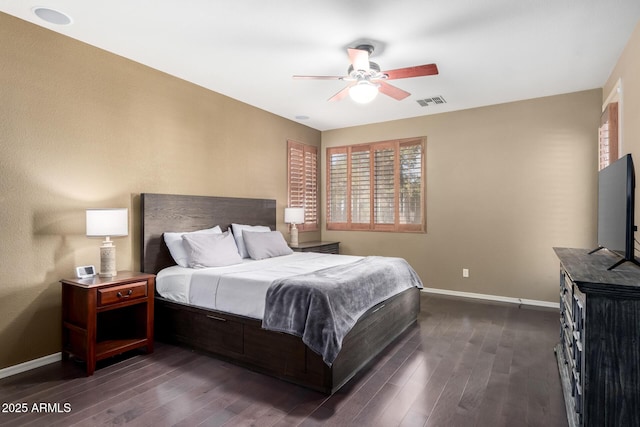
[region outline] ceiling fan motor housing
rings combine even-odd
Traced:
[[[352,65],[349,66],[347,74],[350,76],[353,76],[353,73],[363,72],[369,75],[374,75],[379,74],[381,70],[380,66],[376,63],[371,61],[369,61],[369,70],[354,70],[354,66]]]
[[[373,55],[372,54],[374,51],[374,46],[369,44],[363,44],[356,46],[354,49],[367,51],[369,55]]]

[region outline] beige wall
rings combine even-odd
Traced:
[[[601,100],[601,89],[468,110],[324,132],[322,136],[323,154],[326,147],[416,136],[427,136],[427,234],[403,234],[376,232],[323,231],[323,239],[340,241],[345,253],[369,255],[374,254],[404,257],[415,267],[427,287],[457,291],[556,302],[558,298],[558,262],[552,250],[552,246],[594,247],[596,241],[597,133]],[[462,268],[470,268],[470,278],[462,278]]]
[[[0,13],[0,231],[0,368],[60,351],[60,278],[71,276],[75,265],[99,264],[98,253],[99,241],[84,237],[84,209],[91,207],[128,207],[130,211],[130,236],[116,239],[118,269],[138,268],[139,210],[139,192],[152,192],[267,198],[277,199],[279,227],[284,231],[283,210],[287,202],[286,167],[286,140],[290,138],[320,146],[320,132],[247,105],[7,15]],[[304,239],[319,239],[319,233],[304,233]]]
[[[603,91],[603,104],[619,83],[621,90],[618,101],[620,109],[621,121],[621,155],[631,153],[633,158],[637,177],[640,177],[640,75],[638,71],[640,67],[640,22],[636,27],[621,56],[606,84]],[[636,189],[635,223],[640,225],[640,193]]]

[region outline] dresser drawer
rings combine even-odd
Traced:
[[[119,303],[124,301],[142,298],[147,298],[147,281],[141,281],[139,282],[135,282],[124,285],[98,289],[98,299],[97,303],[98,307]]]

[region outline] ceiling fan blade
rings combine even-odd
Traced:
[[[409,67],[387,71],[382,72],[388,76],[387,80],[399,79],[433,75],[438,75],[438,69],[436,64],[427,64],[425,65]]]
[[[352,65],[354,70],[358,70],[369,71],[370,68],[369,63],[369,52],[361,49],[348,48],[348,54]]]
[[[356,83],[350,83],[345,87],[328,99],[328,101],[338,101],[343,99],[348,95],[349,91],[349,89]]]
[[[389,96],[397,100],[401,100],[411,95],[410,93],[403,90],[399,88],[389,84],[383,81],[380,81],[376,84],[379,84],[379,91],[384,94]]]
[[[348,77],[346,76],[316,76],[296,75],[291,76],[295,79],[309,79],[330,80],[342,80]]]

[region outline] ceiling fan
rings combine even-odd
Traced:
[[[351,64],[348,69],[347,76],[309,76],[293,75],[295,79],[343,80],[349,82],[347,86],[331,97],[328,101],[338,101],[349,95],[354,101],[362,103],[371,102],[379,91],[397,100],[402,100],[411,94],[385,81],[390,80],[426,76],[438,74],[437,64],[429,64],[386,71],[381,71],[378,64],[369,60],[370,56],[374,52],[374,47],[366,43],[347,50]]]

